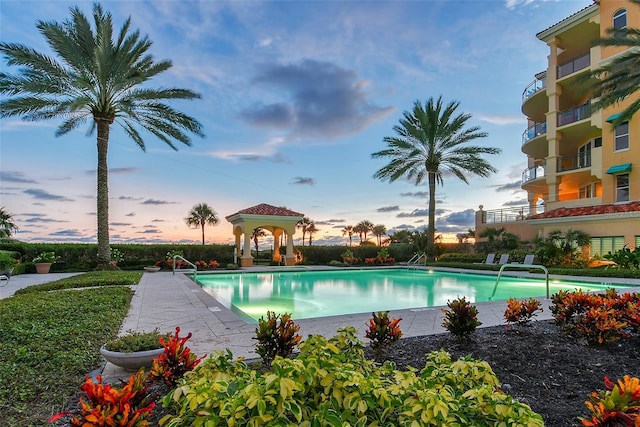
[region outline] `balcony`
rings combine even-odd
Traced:
[[[522,139],[522,143],[523,145],[530,140],[536,137],[546,134],[547,130],[547,125],[545,121],[540,123],[536,123],[528,128],[523,132]]]
[[[522,174],[522,183],[523,185],[528,182],[536,179],[546,177],[546,164],[526,169]]]
[[[591,157],[590,153],[581,153],[568,156],[562,156],[557,158],[557,171],[560,172],[575,170],[587,167],[591,167]]]
[[[541,207],[524,206],[516,207],[484,211],[482,214],[481,223],[486,224],[495,224],[520,221],[524,221],[529,216],[540,212],[535,210]]]
[[[580,106],[569,109],[558,113],[557,122],[558,128],[581,120],[583,120],[591,117],[590,100],[588,102]]]
[[[590,67],[590,52],[584,55],[576,58],[564,64],[558,65],[557,70],[557,78],[560,79],[566,76],[586,68]]]
[[[534,79],[523,91],[522,100],[523,103],[538,92],[546,88],[546,73],[543,77]]]

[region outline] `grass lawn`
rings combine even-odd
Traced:
[[[142,273],[122,272],[91,272],[43,285],[28,288],[12,297],[0,301],[0,419],[3,425],[32,426],[46,425],[49,416],[59,411],[68,398],[76,393],[87,374],[101,365],[102,359],[99,350],[102,344],[116,336],[129,308],[132,293],[131,288],[122,284],[137,284]],[[94,287],[90,289],[76,289]]]

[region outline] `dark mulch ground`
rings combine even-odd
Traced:
[[[479,328],[470,343],[459,345],[450,334],[444,334],[402,339],[394,344],[386,355],[388,360],[393,360],[399,369],[409,365],[419,369],[424,366],[424,354],[444,348],[454,360],[468,355],[475,359],[488,362],[501,382],[503,390],[542,415],[546,426],[559,427],[580,425],[579,416],[588,417],[584,403],[591,392],[604,389],[603,378],[607,376],[614,381],[628,375],[636,377],[640,376],[640,337],[636,336],[630,339],[599,347],[589,346],[562,334],[552,321],[537,321],[526,327],[511,326],[508,330],[503,326]]]

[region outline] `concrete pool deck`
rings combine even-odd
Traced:
[[[122,324],[121,333],[131,330],[140,331],[150,331],[156,328],[163,332],[175,330],[178,325],[181,329],[180,336],[186,336],[190,331],[193,335],[187,344],[195,355],[213,354],[216,350],[230,349],[235,357],[250,359],[259,358],[255,351],[255,323],[249,324],[230,311],[188,277],[180,273],[159,272],[155,273],[144,273],[138,285],[134,287],[135,291],[128,314]],[[401,327],[404,338],[445,332],[441,325],[443,317],[440,307],[432,307],[390,311],[390,317],[402,317]],[[303,338],[314,333],[329,337],[335,335],[338,328],[351,325],[357,329],[362,340],[366,342],[364,335],[371,312],[313,319],[295,320],[301,326],[300,333]],[[475,303],[483,327],[504,325],[505,301]],[[640,280],[630,279],[586,278],[550,275],[550,278],[605,283],[613,282],[633,286],[629,291],[640,292]],[[128,376],[127,372],[107,362],[102,374],[105,379],[122,379]],[[550,301],[542,298],[544,311],[537,316],[538,321],[552,318],[549,308]],[[238,272],[285,271],[284,267],[252,267]],[[544,275],[510,271],[502,274],[511,276],[544,278]],[[496,271],[473,271],[473,273],[496,275]],[[319,267],[299,268],[294,271],[324,269]],[[435,270],[460,272],[461,270],[433,268]]]

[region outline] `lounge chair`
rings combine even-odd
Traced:
[[[509,258],[509,254],[507,253],[501,255],[499,260],[498,263],[494,263],[494,265],[503,265],[508,263]]]
[[[535,257],[535,254],[527,254],[525,257],[523,262],[521,263],[524,265],[532,265]]]
[[[495,264],[495,258],[496,254],[494,253],[489,253],[484,261],[483,261],[479,263],[473,263],[476,264],[487,264],[491,265]]]

